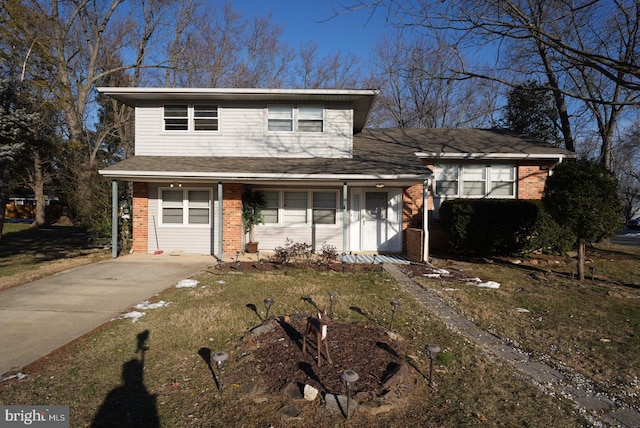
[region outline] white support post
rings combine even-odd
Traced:
[[[423,252],[422,262],[429,262],[429,234],[428,211],[428,199],[429,179],[423,181]]]
[[[222,182],[218,182],[218,246],[217,251],[219,260],[223,260],[223,224],[224,226],[223,217],[223,212],[224,214],[223,205],[223,186]]]
[[[118,191],[118,184],[116,180],[112,180],[112,258],[117,258],[118,254]]]
[[[348,205],[348,190],[346,181],[343,184],[342,198],[343,210],[343,243],[342,248],[343,246],[342,252],[348,252],[349,250],[347,244],[347,236],[349,229]]]

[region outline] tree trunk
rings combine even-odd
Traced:
[[[585,277],[584,269],[585,263],[585,244],[584,242],[580,242],[578,246],[578,258],[577,267],[578,279],[580,282],[584,281]]]
[[[5,214],[7,197],[7,193],[10,174],[11,162],[7,159],[3,159],[5,160],[0,160],[0,243],[2,238],[2,232],[5,221]]]
[[[46,204],[44,190],[44,183],[45,181],[43,172],[42,159],[39,152],[36,149],[33,154],[34,174],[34,178],[33,189],[35,196],[36,203],[35,222],[36,227],[44,226],[46,223]]]

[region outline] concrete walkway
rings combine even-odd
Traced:
[[[23,367],[77,338],[126,311],[134,305],[150,298],[186,278],[215,263],[215,258],[211,256],[177,255],[164,254],[159,255],[133,254],[76,268],[30,283],[0,291],[0,380],[4,374],[18,371]]]
[[[401,272],[399,265],[385,264],[385,270],[391,274],[398,282],[402,286],[418,300],[437,315],[449,328],[458,333],[485,351],[490,353],[506,362],[521,374],[529,378],[546,393],[563,396],[573,401],[580,413],[594,426],[612,426],[628,428],[640,428],[640,412],[621,402],[614,402],[609,398],[593,390],[589,382],[585,380],[579,381],[564,374],[547,365],[532,358],[507,344],[503,340],[480,328],[474,323],[463,317],[450,307],[432,290],[423,288]]]

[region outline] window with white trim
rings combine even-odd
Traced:
[[[178,225],[176,224],[206,225],[210,224],[211,200],[211,196],[210,191],[206,190],[182,189],[177,190],[173,189],[163,189],[161,192],[161,224],[167,224]]]
[[[491,184],[490,195],[497,197],[513,197],[515,194],[515,168],[511,166],[501,165],[491,165]]]
[[[322,106],[298,106],[298,132],[311,132],[322,133],[324,126],[324,110]]]
[[[332,191],[315,191],[313,193],[312,218],[313,224],[336,224],[337,201],[336,192]]]
[[[268,107],[268,132],[293,132],[293,113],[294,109],[292,105],[274,105]]]
[[[307,224],[307,192],[299,192],[285,191],[283,199],[283,220],[285,224]]]
[[[262,210],[265,225],[283,226],[288,225],[309,226],[313,224],[318,225],[337,225],[339,204],[338,191],[332,190],[315,190],[311,191],[287,190],[262,190],[267,207]]]
[[[164,131],[191,131],[195,132],[210,131],[219,131],[219,109],[217,104],[197,104],[193,105],[181,104],[167,104],[163,106]]]
[[[164,129],[167,131],[188,131],[188,105],[164,105]]]
[[[275,224],[279,223],[279,191],[265,191],[261,193],[263,193],[266,206],[262,211],[265,224]]]
[[[437,196],[450,197],[459,197],[480,198],[484,197],[507,198],[514,198],[516,194],[516,165],[502,164],[481,165],[475,164],[442,164],[435,167],[435,192]]]
[[[269,105],[267,108],[267,132],[273,132],[320,133],[324,132],[324,107],[319,105]]]

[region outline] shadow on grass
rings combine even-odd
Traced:
[[[121,377],[123,384],[110,391],[94,417],[91,427],[148,427],[153,428],[161,426],[157,409],[157,396],[149,394],[144,383],[144,353],[149,349],[146,343],[150,332],[147,330],[137,335],[137,352],[141,353],[141,359],[134,358],[124,363],[122,367]]]
[[[48,226],[50,227],[35,228],[9,233],[3,235],[0,247],[0,260],[16,255],[32,258],[34,264],[59,259],[76,255],[83,252],[88,252],[97,247],[90,242],[88,234],[81,228],[69,226]]]

